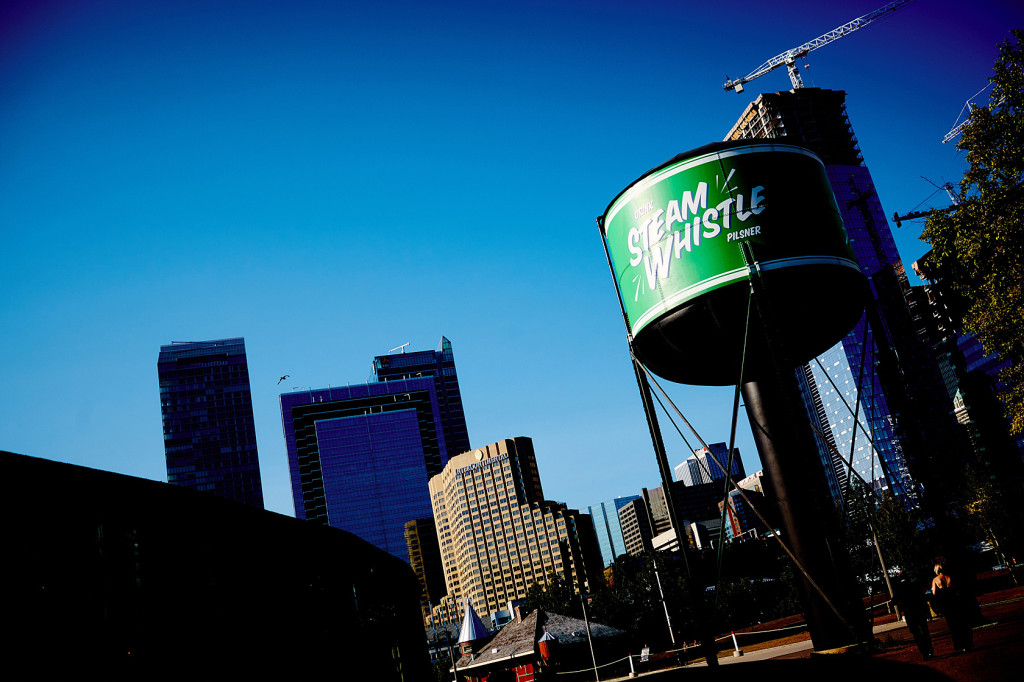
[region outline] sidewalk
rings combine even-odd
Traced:
[[[873,630],[882,652],[871,655],[845,654],[815,654],[809,639],[744,652],[743,656],[720,656],[717,670],[708,668],[704,661],[673,669],[638,674],[647,682],[669,682],[675,680],[698,682],[703,680],[754,679],[759,675],[818,675],[831,682],[899,679],[903,682],[918,680],[933,682],[953,680],[957,682],[980,682],[1023,679],[1024,675],[1024,586],[980,595],[981,614],[989,621],[974,628],[974,647],[970,652],[954,653],[945,620],[937,617],[929,622],[935,656],[924,662],[905,624],[899,621],[877,624]],[[631,679],[627,677],[602,678],[602,682]]]

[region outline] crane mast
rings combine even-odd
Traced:
[[[909,4],[912,0],[899,0],[888,4],[836,28],[812,40],[773,57],[749,74],[741,78],[727,81],[724,85],[725,90],[734,90],[738,93],[742,93],[744,84],[768,73],[782,65],[786,65],[794,90],[804,87],[803,81],[796,64],[796,59],[806,56],[810,52],[825,46],[855,31],[889,15]]]

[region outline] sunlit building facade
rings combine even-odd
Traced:
[[[606,567],[613,563],[618,556],[627,553],[619,517],[619,510],[632,501],[641,498],[637,495],[623,496],[589,507],[589,512],[594,524],[603,563]]]
[[[675,480],[687,486],[692,486],[724,479],[725,475],[725,467],[731,467],[731,475],[734,480],[742,479],[745,474],[738,448],[733,448],[733,456],[730,464],[727,443],[712,443],[706,448],[696,449],[692,455],[674,468]]]
[[[451,615],[465,596],[481,617],[506,610],[509,603],[524,598],[533,583],[545,583],[550,575],[560,576],[579,591],[587,591],[596,587],[592,576],[600,576],[600,555],[589,516],[544,498],[531,438],[520,437],[504,440],[453,457],[441,473],[431,478],[429,487],[448,594],[436,611]]]

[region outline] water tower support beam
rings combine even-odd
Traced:
[[[797,382],[794,374],[790,381],[753,381],[743,385],[742,392],[755,443],[778,510],[781,533],[786,544],[818,585],[832,599],[839,616],[802,573],[798,573],[805,614],[815,651],[834,649],[863,639],[860,624],[864,621],[862,607],[850,593],[849,584],[838,568],[847,562],[828,521],[838,512],[820,492],[824,482],[818,480],[821,466],[810,430],[799,428],[794,408],[800,406]]]

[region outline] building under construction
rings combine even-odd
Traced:
[[[784,138],[812,149],[823,161],[858,264],[870,281],[871,297],[865,315],[839,343],[798,370],[808,410],[819,432],[816,437],[834,498],[839,497],[855,477],[877,490],[888,490],[913,500],[930,471],[929,463],[956,456],[961,440],[934,356],[917,335],[907,304],[909,283],[869,171],[864,161],[846,111],[846,92],[815,88],[796,88],[790,91],[761,94],[748,106],[728,134],[726,140]],[[837,289],[836,301],[849,293]]]

